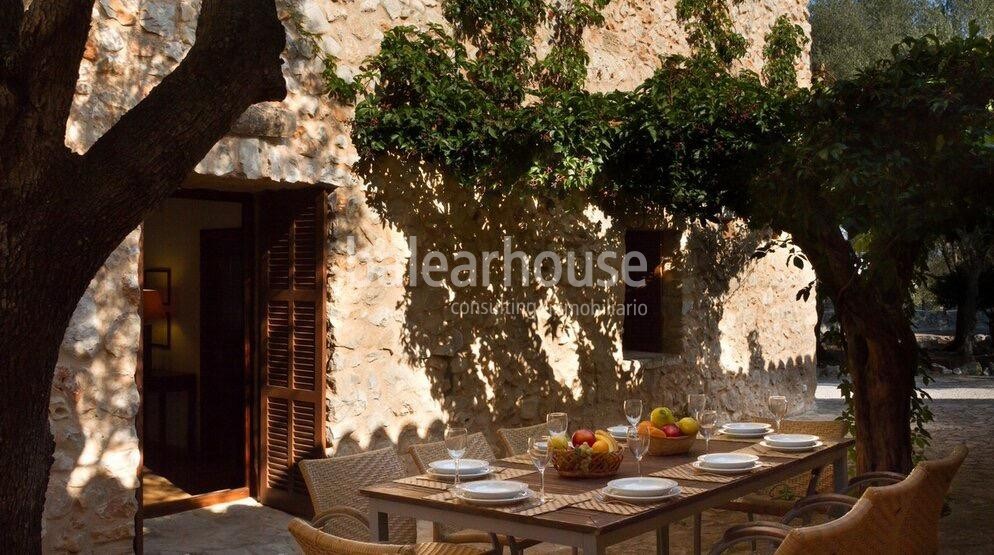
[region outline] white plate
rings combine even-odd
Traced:
[[[708,468],[719,469],[747,469],[754,466],[759,457],[753,455],[738,453],[715,453],[713,454],[706,454],[698,456],[698,461]]]
[[[482,480],[460,485],[458,489],[465,497],[475,499],[511,499],[521,495],[523,491],[528,489],[527,484],[518,481],[500,480]]]
[[[473,472],[478,472],[482,469],[489,469],[490,463],[484,460],[468,459],[461,459],[458,463],[459,471],[461,475],[464,473],[469,474]],[[437,474],[455,474],[456,461],[451,459],[445,459],[432,462],[428,465],[430,472]]]
[[[680,496],[681,491],[681,487],[677,486],[662,495],[649,497],[645,496],[627,496],[613,493],[606,488],[602,490],[602,494],[605,498],[614,499],[631,503],[652,503]]]
[[[460,480],[471,480],[489,476],[492,472],[491,468],[477,469],[471,473],[464,472],[461,468],[459,473]],[[429,468],[427,474],[436,479],[450,482],[454,481],[455,474],[442,474],[434,472]]]
[[[723,429],[731,433],[738,434],[747,434],[765,432],[773,428],[770,424],[759,422],[731,422],[723,425]]]
[[[661,478],[645,477],[632,477],[613,480],[609,481],[604,491],[610,491],[612,495],[619,495],[633,497],[656,497],[665,495],[678,485],[675,481]]]
[[[491,506],[498,506],[519,503],[527,500],[531,498],[536,494],[531,490],[527,488],[514,497],[505,499],[482,499],[467,497],[458,490],[454,492],[456,497],[462,501],[476,505]]]
[[[695,461],[691,464],[694,468],[703,471],[718,474],[728,474],[730,475],[747,473],[761,466],[761,463],[755,462],[752,466],[744,468],[729,469],[725,468],[714,468],[702,465],[700,461]]]
[[[612,426],[606,429],[610,435],[616,439],[627,439],[627,430],[629,426],[623,425]]]
[[[759,445],[775,451],[788,452],[800,452],[809,451],[824,445],[824,443],[820,441],[816,441],[813,445],[796,447],[788,447],[770,444],[765,441],[760,441]]]
[[[766,443],[780,447],[811,447],[820,439],[818,436],[805,434],[770,434],[763,436]]]
[[[743,432],[731,430],[722,427],[719,431],[719,435],[725,435],[734,438],[760,438],[772,432],[772,428],[765,429],[757,432]]]

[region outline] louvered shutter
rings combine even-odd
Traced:
[[[260,500],[265,504],[298,514],[307,514],[311,511],[306,488],[297,463],[302,459],[322,456],[324,447],[324,344],[325,340],[324,309],[324,256],[325,196],[323,192],[303,191],[264,194],[260,202],[261,270],[262,275],[261,308],[261,450],[259,480]]]

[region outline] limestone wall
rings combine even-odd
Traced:
[[[135,380],[140,329],[138,307],[141,296],[138,277],[139,235],[136,231],[111,255],[91,283],[73,315],[60,351],[51,394],[50,423],[56,449],[47,493],[43,524],[43,546],[45,552],[81,552],[122,553],[131,551],[134,532],[134,518],[138,505],[135,495],[140,457],[135,422],[139,401]]]
[[[752,261],[751,255],[766,237],[735,223],[707,227],[639,213],[607,215],[578,197],[561,202],[507,201],[500,205],[478,199],[427,170],[388,161],[376,167],[368,187],[339,187],[330,196],[330,211],[335,214],[329,244],[329,345],[333,354],[329,373],[328,422],[332,453],[388,444],[406,444],[438,436],[445,423],[457,423],[492,434],[499,427],[537,423],[553,410],[566,410],[577,425],[605,426],[623,422],[622,401],[633,396],[683,411],[688,392],[708,392],[723,418],[766,414],[766,397],[774,392],[788,395],[796,412],[810,406],[814,392],[814,301],[795,301],[796,292],[813,280],[813,271],[788,265],[785,252]],[[457,287],[447,277],[442,288],[412,282],[410,238],[417,237],[417,265],[434,249],[451,259],[454,252],[502,251],[504,237],[510,237],[515,249],[533,256],[543,251],[600,253],[609,250],[623,253],[625,227],[672,229],[682,237],[683,248],[669,268],[683,286],[683,342],[679,354],[625,356],[620,345],[624,318],[608,309],[624,302],[624,285],[593,287],[502,286],[501,261],[493,263],[492,287]],[[465,314],[473,304],[517,303],[521,311]],[[598,314],[569,313],[569,307],[602,306]]]
[[[321,75],[326,54],[339,58],[339,75],[352,77],[365,57],[375,52],[384,31],[394,25],[441,22],[439,0],[276,0],[289,37],[283,70],[290,91],[285,102],[254,106],[196,169],[200,174],[232,178],[242,191],[299,184],[327,184],[334,217],[329,228],[329,379],[336,392],[328,398],[332,452],[388,442],[401,444],[437,433],[444,420],[463,421],[478,429],[535,420],[553,405],[564,406],[581,422],[614,421],[629,384],[648,399],[676,404],[686,391],[708,387],[727,413],[755,412],[768,388],[798,396],[803,382],[813,380],[813,305],[792,300],[797,289],[811,281],[810,272],[791,269],[778,254],[753,263],[746,256],[759,238],[741,232],[688,226],[660,218],[602,214],[581,200],[488,207],[410,167],[385,167],[379,175],[360,177],[351,172],[357,156],[348,136],[351,111],[324,96]],[[138,455],[134,421],[138,400],[133,378],[138,341],[138,236],[134,233],[108,260],[77,309],[59,359],[50,407],[56,452],[45,509],[45,551],[128,551],[132,541]],[[622,288],[588,291],[512,289],[504,291],[461,291],[386,285],[386,277],[404,278],[410,234],[441,250],[489,248],[506,232],[528,249],[603,249],[620,246],[624,225],[676,225],[684,236],[684,321],[687,333],[682,354],[637,362],[622,358],[618,318],[563,318],[557,307],[579,300],[615,301],[623,297]],[[98,0],[65,142],[83,152],[180,62],[193,41],[200,0]],[[588,32],[591,57],[588,85],[594,90],[631,89],[652,72],[659,54],[687,50],[674,15],[674,1],[615,0],[608,8],[605,28]],[[736,24],[751,41],[746,66],[758,70],[762,36],[783,12],[807,29],[805,3],[799,0],[746,0],[733,7]],[[476,297],[542,301],[535,318],[456,318],[444,311],[451,300]],[[809,80],[805,59],[801,81]]]

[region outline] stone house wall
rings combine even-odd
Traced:
[[[578,422],[617,421],[628,386],[649,400],[678,404],[686,392],[707,387],[727,414],[755,412],[769,387],[810,402],[813,381],[813,303],[794,302],[795,290],[811,281],[810,271],[788,268],[779,254],[750,262],[748,254],[761,238],[742,229],[706,228],[643,214],[604,214],[580,198],[548,203],[485,207],[427,169],[385,163],[372,175],[360,176],[351,171],[357,156],[348,136],[351,110],[325,97],[321,76],[326,54],[337,57],[340,76],[351,77],[365,57],[375,52],[384,31],[394,25],[441,22],[439,0],[276,0],[289,36],[284,68],[289,93],[285,101],[254,106],[198,166],[196,174],[226,178],[226,186],[245,191],[313,184],[326,187],[333,216],[328,228],[329,381],[335,386],[328,398],[330,452],[342,452],[385,443],[404,444],[435,435],[449,419],[491,432],[494,427],[539,419],[552,406],[566,407]],[[138,271],[141,235],[136,232],[108,259],[77,308],[60,353],[50,407],[56,450],[46,503],[43,540],[46,552],[127,552],[132,543],[139,456],[135,420],[139,401],[134,376],[140,333]],[[626,361],[620,350],[618,318],[563,318],[565,303],[592,300],[608,303],[624,297],[620,287],[592,291],[511,289],[497,292],[500,298],[534,300],[540,307],[535,318],[456,317],[446,311],[450,301],[488,297],[487,291],[407,287],[386,278],[403,278],[409,255],[407,238],[415,234],[423,244],[450,253],[458,248],[490,250],[503,234],[512,235],[520,249],[601,250],[620,247],[625,226],[674,227],[682,237],[684,349],[680,355]],[[71,148],[82,152],[174,68],[193,42],[199,0],[97,0],[66,139]],[[661,52],[686,52],[686,42],[674,16],[674,1],[614,0],[606,11],[606,25],[586,37],[592,55],[587,85],[593,90],[630,89],[650,75]],[[805,2],[798,0],[745,0],[732,8],[737,27],[751,40],[745,66],[759,70],[762,36],[781,13],[807,27]],[[809,82],[806,58],[800,66],[802,83]],[[495,226],[481,234],[483,220]],[[523,210],[534,216],[521,223]]]

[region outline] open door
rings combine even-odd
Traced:
[[[266,193],[259,200],[260,241],[261,249],[261,343],[260,360],[261,372],[259,497],[262,503],[293,513],[307,515],[311,510],[306,487],[297,464],[302,459],[323,456],[324,445],[325,321],[324,311],[325,287],[324,237],[326,205],[324,192],[309,190]]]

